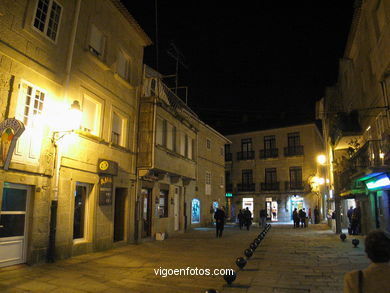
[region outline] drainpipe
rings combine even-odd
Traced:
[[[57,220],[58,197],[59,185],[60,174],[61,156],[60,149],[57,143],[58,138],[57,137],[58,133],[53,133],[53,137],[52,141],[55,149],[55,168],[53,193],[53,199],[51,203],[50,227],[49,238],[49,243],[48,247],[47,258],[48,262],[55,262],[55,248]],[[76,4],[70,40],[66,65],[66,76],[64,84],[64,97],[66,97],[69,89],[70,77],[73,59],[73,55],[76,36],[81,3],[82,0],[76,0]]]

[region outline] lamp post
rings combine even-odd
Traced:
[[[62,159],[61,149],[59,146],[58,141],[66,135],[71,133],[80,128],[81,116],[82,114],[79,103],[76,99],[72,104],[70,108],[67,112],[64,118],[69,126],[67,130],[53,131],[52,141],[55,151],[55,167],[54,178],[53,195],[53,199],[51,202],[50,228],[49,237],[49,241],[47,259],[50,263],[55,261],[55,241],[56,237],[57,217],[58,200],[58,196],[60,177],[61,157]]]

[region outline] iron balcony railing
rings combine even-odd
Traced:
[[[304,155],[304,146],[302,145],[299,145],[295,146],[289,146],[284,148],[284,156],[297,156]]]
[[[260,150],[260,159],[275,158],[279,157],[278,156],[278,148],[274,148],[270,149],[264,149]]]
[[[261,190],[264,191],[279,191],[280,187],[280,182],[263,182],[259,185],[261,186]]]
[[[237,152],[237,160],[251,160],[255,158],[255,152],[253,151],[243,151],[241,152]]]
[[[232,153],[225,153],[225,161],[232,161]]]
[[[244,184],[237,184],[237,191],[240,192],[254,192],[255,190],[255,183],[246,183]]]
[[[286,181],[285,184],[285,190],[302,190],[304,189],[304,185],[303,182],[299,181]]]

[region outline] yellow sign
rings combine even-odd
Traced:
[[[109,165],[110,164],[106,161],[101,161],[103,162],[100,162],[99,166],[100,170],[104,171],[108,169]]]

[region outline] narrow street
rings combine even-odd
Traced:
[[[171,276],[164,277],[155,273],[160,269],[189,269],[188,273],[196,269],[238,269],[235,263],[236,258],[244,255],[244,251],[259,233],[260,229],[254,225],[250,231],[240,230],[236,227],[228,226],[222,238],[215,238],[215,229],[205,228],[161,241],[146,242],[139,245],[130,245],[106,251],[80,256],[50,264],[44,264],[32,266],[22,265],[0,269],[0,292],[143,292],[148,293],[203,292],[207,289],[212,288],[224,293],[235,292],[251,293],[256,292],[342,292],[343,278],[344,273],[350,270],[363,268],[369,263],[364,253],[363,238],[359,235],[360,245],[354,249],[349,236],[344,243],[325,225],[312,225],[308,228],[293,229],[292,225],[274,224],[243,270],[237,272],[237,278],[231,287],[227,286],[222,276],[191,275]]]

